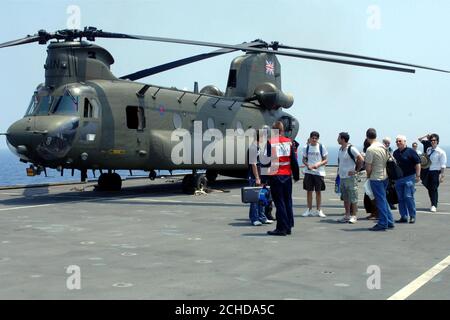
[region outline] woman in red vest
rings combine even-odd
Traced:
[[[292,175],[295,181],[299,181],[299,168],[294,145],[290,139],[284,136],[284,127],[282,121],[276,121],[272,127],[276,132],[272,131],[272,135],[268,143],[267,149],[268,155],[271,159],[271,165],[269,169],[269,181],[273,201],[276,207],[276,216],[277,222],[275,230],[266,232],[270,235],[285,236],[290,233],[294,225],[294,221],[292,203]]]

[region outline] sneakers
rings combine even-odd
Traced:
[[[437,212],[437,208],[434,206],[433,205],[430,209],[431,212]]]
[[[272,224],[273,222],[273,220],[268,219],[262,222],[264,224]]]
[[[253,226],[261,226],[262,224],[263,223],[259,221],[255,221],[251,224],[253,224]]]
[[[395,221],[397,223],[407,223],[408,221],[406,217],[401,217],[400,219]]]
[[[355,224],[357,221],[357,217],[355,216],[351,216],[348,222],[351,224]]]
[[[337,220],[337,222],[342,223],[348,223],[350,219],[350,218],[345,216],[342,218]]]
[[[326,217],[322,210],[313,210],[308,208],[302,215],[304,217],[314,216],[318,216],[323,218]]]
[[[322,210],[320,210],[316,211],[316,212],[318,216],[323,218],[327,217],[323,212]]]

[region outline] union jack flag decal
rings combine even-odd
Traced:
[[[274,63],[275,62],[266,60],[265,68],[266,74],[270,75],[274,75]]]

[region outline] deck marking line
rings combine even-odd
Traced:
[[[33,208],[49,206],[60,205],[73,203],[86,202],[97,202],[98,198],[87,198],[83,199],[75,200],[64,202],[52,203],[36,205],[26,206],[7,208],[1,208],[0,211],[18,210],[23,209]],[[126,196],[122,196],[112,197],[103,198],[100,200],[112,200],[124,198],[128,197],[130,195],[124,195]]]
[[[20,207],[4,208],[0,209],[0,211],[19,210],[20,209],[34,208],[38,207],[51,206],[55,204],[40,204],[42,205],[25,206]]]
[[[449,256],[434,266],[403,288],[387,299],[388,300],[404,300],[428,282],[447,267],[449,266],[450,262],[450,254]]]

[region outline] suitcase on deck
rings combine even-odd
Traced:
[[[244,203],[256,203],[260,201],[267,201],[267,202],[271,200],[270,193],[270,186],[265,186],[267,187],[258,186],[260,187],[245,187],[241,188],[241,201]],[[268,191],[263,194],[262,196],[261,191],[262,189],[266,189]]]

